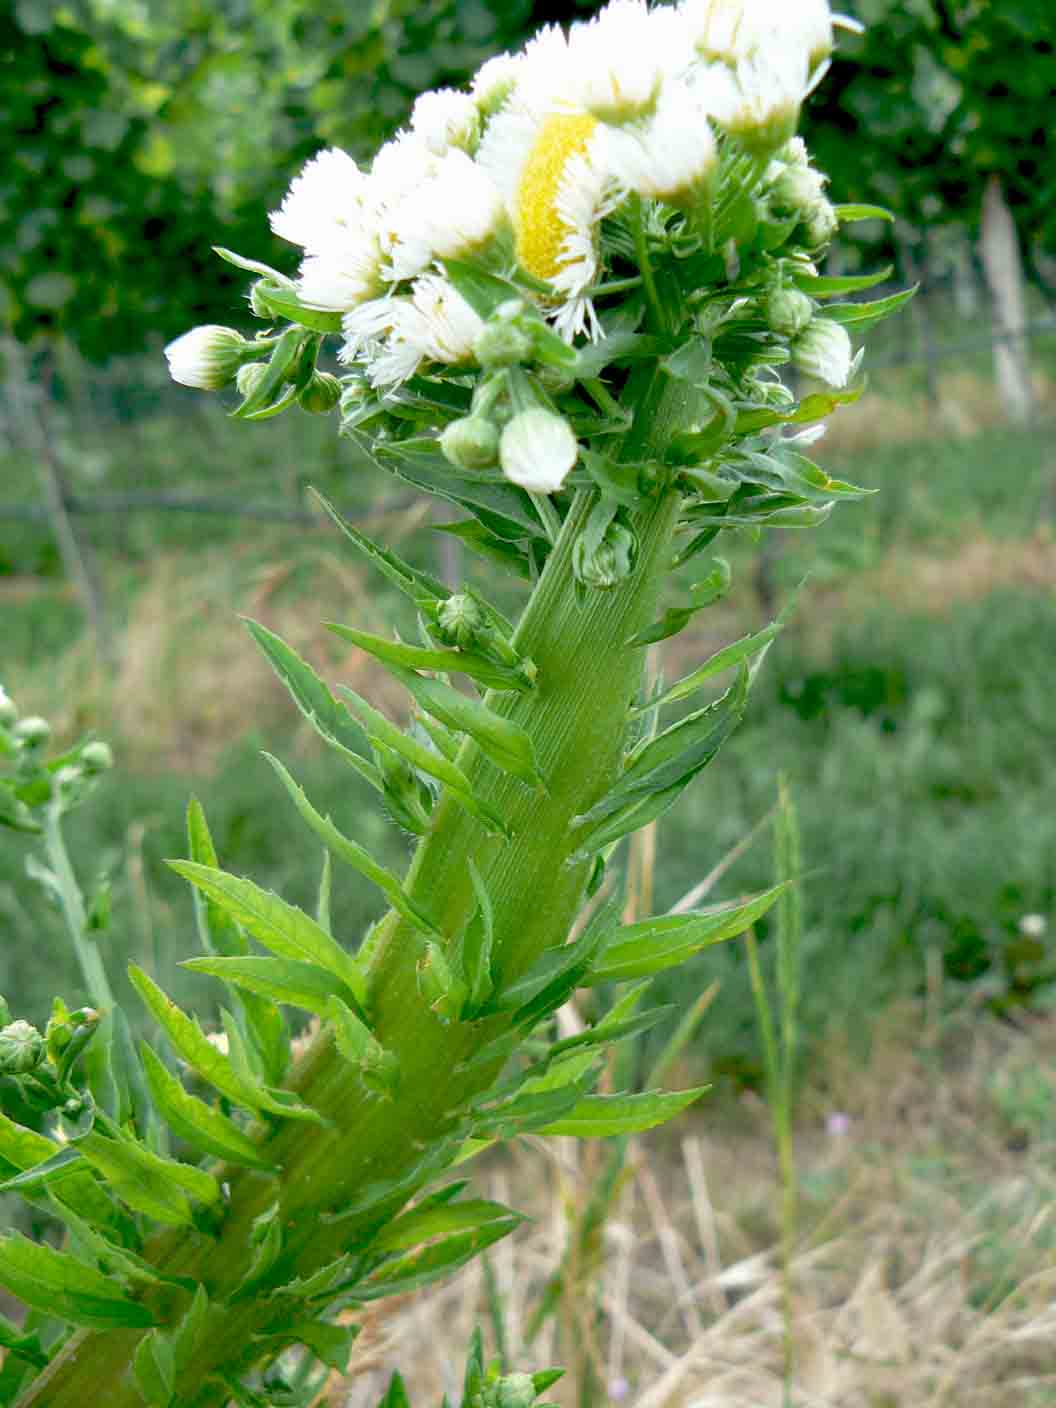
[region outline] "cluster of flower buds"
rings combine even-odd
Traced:
[[[71,1083],[70,1076],[74,1066],[99,1027],[100,1013],[87,1006],[70,1011],[60,997],[54,999],[51,1015],[43,1033],[29,1021],[21,1018],[12,1020],[6,1001],[0,997],[0,1075],[17,1079],[24,1100],[42,1112],[56,1108],[74,1119],[81,1113],[87,1097]]]
[[[47,720],[37,715],[20,716],[14,702],[0,685],[0,825],[27,832],[39,831],[41,810],[52,805],[64,812],[80,801],[96,778],[113,766],[112,751],[104,741],[88,740],[49,760],[44,756],[53,731]]]
[[[555,495],[594,474],[583,442],[621,430],[620,392],[637,356],[675,363],[689,345],[708,343],[710,364],[689,378],[696,391],[725,398],[722,419],[728,429],[752,421],[747,410],[775,404],[778,366],[788,363],[839,391],[849,386],[857,366],[847,328],[854,320],[819,305],[829,293],[817,269],[841,217],[796,130],[803,101],[826,72],[837,25],[856,26],[830,11],[829,0],[688,0],[651,8],[646,0],[613,0],[590,22],[545,28],[520,51],[488,60],[465,91],[442,89],[419,97],[408,125],[362,167],[342,150],[326,149],[307,164],[270,220],[275,233],[301,250],[294,277],[224,251],[224,257],[258,276],[250,296],[253,312],[288,329],[250,342],[228,328],[196,328],[167,349],[175,378],[196,386],[238,385],[245,419],[263,419],[296,402],[313,411],[340,405],[343,429],[388,456],[417,436],[412,453],[424,454],[424,436],[456,475],[504,479],[536,495]],[[598,584],[623,571],[634,552],[612,515],[583,564],[583,581]],[[320,342],[331,333],[339,338],[337,377],[315,370]]]

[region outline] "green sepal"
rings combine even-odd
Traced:
[[[731,584],[732,576],[729,564],[725,559],[716,558],[714,568],[705,578],[689,587],[690,604],[680,607],[668,607],[659,621],[629,639],[626,645],[637,647],[652,644],[671,637],[680,632],[696,613],[725,596]]]
[[[208,1040],[195,1019],[185,1014],[136,964],[130,964],[128,971],[130,981],[169,1039],[176,1051],[198,1075],[234,1102],[251,1110],[284,1117],[324,1122],[319,1112],[303,1104],[290,1092],[266,1088],[237,1072],[229,1059]]]
[[[168,1408],[174,1398],[176,1378],[176,1360],[171,1337],[160,1329],[154,1329],[140,1340],[133,1357],[133,1371],[136,1384],[149,1408]]]
[[[493,690],[529,692],[533,686],[521,670],[494,662],[481,655],[457,649],[419,647],[399,641],[393,641],[337,623],[325,623],[328,629],[338,636],[377,658],[387,665],[394,664],[410,669],[463,674]]]
[[[147,1307],[114,1290],[114,1280],[66,1253],[32,1241],[18,1233],[0,1234],[0,1284],[33,1310],[91,1329],[148,1328],[155,1324],[153,1315]]]
[[[836,216],[841,223],[851,223],[864,220],[879,219],[890,223],[894,223],[895,218],[892,212],[883,207],[869,204],[845,203],[835,205],[833,209]]]
[[[149,1045],[141,1043],[140,1054],[152,1097],[160,1115],[177,1136],[201,1152],[213,1155],[230,1163],[266,1170],[272,1166],[261,1155],[259,1148],[231,1118],[185,1090],[180,1080],[168,1069]]]
[[[668,688],[658,697],[631,710],[632,718],[681,700],[696,692],[703,683],[726,670],[747,660],[770,644],[783,627],[783,622],[778,619],[756,633],[747,635],[714,653],[703,665]],[[629,772],[638,764],[651,743],[633,753],[629,763]],[[624,774],[617,786],[627,779],[628,774]]]
[[[271,958],[253,955],[242,957],[206,957],[183,960],[180,966],[215,977],[238,988],[321,1015],[325,1016],[331,996],[337,995],[354,1004],[358,1000],[348,986],[331,972],[316,964],[288,958]]]
[[[620,928],[608,938],[584,985],[589,986],[608,981],[620,982],[647,977],[682,963],[704,949],[737,936],[745,931],[767,912],[784,889],[785,885],[777,885],[740,904],[725,907],[717,912],[658,917]]]
[[[390,671],[408,690],[422,709],[447,727],[469,735],[489,759],[503,770],[528,783],[542,783],[535,757],[531,738],[523,728],[491,710],[481,701],[467,697],[443,682],[397,666],[390,666]]]
[[[251,620],[245,620],[248,629],[291,694],[300,711],[320,736],[343,757],[379,792],[384,792],[384,782],[377,767],[357,753],[358,731],[346,708],[335,699],[327,687],[314,671],[294,650],[268,629]]]
[[[171,868],[223,907],[253,938],[278,956],[317,964],[347,984],[359,1001],[365,1000],[365,980],[357,962],[311,916],[249,880],[215,868],[191,862],[174,860],[168,862]],[[288,786],[304,797],[297,786],[277,761],[268,757]]]
[[[872,302],[856,302],[831,304],[819,310],[819,315],[846,326],[852,327],[856,333],[864,332],[880,321],[896,312],[914,297],[919,288],[919,283],[900,292]]]
[[[330,820],[316,811],[303,791],[278,759],[266,753],[266,758],[276,772],[303,819],[336,856],[373,883],[385,896],[391,906],[416,928],[428,933],[436,932],[435,924],[409,897],[396,877],[372,858],[367,850],[342,833]],[[292,957],[305,957],[322,963],[346,982],[361,1003],[365,1001],[365,979],[359,965],[313,920],[274,896],[267,897],[305,920],[315,934],[324,936],[326,944],[317,954],[306,949],[299,954],[290,948],[282,950],[267,942],[246,923],[251,932],[275,952]],[[330,962],[322,955],[329,952]]]
[[[542,1134],[581,1137],[606,1137],[638,1133],[664,1123],[679,1114],[703,1095],[709,1087],[702,1086],[681,1092],[652,1091],[637,1094],[587,1095],[566,1115],[538,1132]]]

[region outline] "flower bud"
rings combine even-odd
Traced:
[[[852,349],[850,337],[842,325],[827,317],[816,317],[791,345],[793,363],[806,374],[837,388],[845,386],[850,375],[852,360]]]
[[[307,386],[299,393],[298,400],[303,410],[315,414],[327,414],[340,403],[342,389],[339,380],[331,374],[317,371],[312,376]]]
[[[16,722],[18,715],[17,708],[13,701],[0,685],[0,726],[8,727]]]
[[[822,174],[806,165],[785,164],[767,193],[771,211],[778,216],[798,215],[805,220],[816,204],[823,199],[825,180]]]
[[[34,750],[40,748],[51,738],[51,727],[44,718],[37,716],[27,716],[16,723],[12,729],[12,733],[16,743],[28,750]]]
[[[811,321],[814,311],[813,301],[798,289],[776,288],[771,291],[767,303],[767,318],[770,329],[781,336],[792,338],[798,335]]]
[[[45,1040],[39,1031],[23,1019],[19,1019],[0,1029],[0,1074],[11,1075],[24,1075],[35,1069],[43,1061],[45,1053]]]
[[[113,755],[109,745],[102,741],[92,741],[83,747],[80,754],[80,762],[86,774],[95,775],[111,769],[113,765]]]
[[[268,321],[274,321],[276,315],[269,305],[264,294],[264,286],[268,281],[263,279],[257,281],[251,286],[249,294],[249,302],[252,313],[258,318]]]
[[[600,544],[591,550],[584,535],[579,538],[573,547],[573,570],[577,579],[586,585],[604,589],[611,588],[628,576],[633,568],[637,552],[637,540],[631,529],[615,520],[608,525]]]
[[[237,390],[243,398],[248,399],[253,393],[268,370],[267,365],[261,362],[252,362],[242,365],[237,371],[235,381]]]
[[[493,468],[498,463],[500,438],[498,429],[488,420],[481,416],[474,415],[453,421],[444,430],[440,438],[440,447],[446,459],[456,468],[474,470]]]
[[[182,385],[204,390],[218,390],[230,384],[235,378],[243,359],[251,345],[235,330],[217,325],[204,325],[192,329],[169,344],[164,350],[172,379]]]
[[[533,352],[533,340],[529,334],[512,321],[500,321],[493,319],[487,322],[473,343],[473,355],[481,367],[487,370],[506,367],[530,360]]]
[[[526,1373],[511,1373],[500,1378],[495,1385],[495,1400],[496,1408],[530,1408],[536,1399],[536,1394],[532,1376]]]
[[[837,231],[839,222],[835,211],[829,200],[821,199],[812,206],[804,218],[804,234],[807,245],[812,249],[829,243]]]
[[[531,407],[514,415],[502,432],[499,449],[502,470],[511,481],[533,492],[552,493],[559,489],[578,459],[579,448],[574,433],[564,418],[542,407]]]
[[[456,593],[441,603],[437,610],[437,624],[441,638],[450,644],[465,649],[469,648],[474,644],[479,633],[487,624],[483,613],[477,601],[469,593]]]

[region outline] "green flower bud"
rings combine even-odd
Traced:
[[[612,587],[630,575],[637,553],[637,541],[634,532],[626,526],[614,520],[607,528],[600,544],[591,551],[586,538],[582,535],[573,546],[573,570],[577,579],[586,585],[604,589]]]
[[[0,1029],[0,1074],[13,1075],[24,1075],[35,1069],[43,1061],[45,1053],[45,1040],[39,1031],[23,1019],[19,1019]]]
[[[262,278],[252,285],[249,294],[249,302],[251,310],[256,317],[268,321],[274,321],[276,316],[274,312],[269,306],[263,294],[263,286],[268,282]]]
[[[804,235],[807,245],[813,249],[829,243],[837,231],[839,223],[835,210],[828,200],[822,198],[810,208],[804,219]]]
[[[171,377],[180,384],[203,390],[219,390],[233,382],[238,370],[251,346],[236,330],[216,325],[207,325],[194,328],[172,342],[164,349]]]
[[[500,439],[499,431],[490,421],[480,416],[469,416],[453,421],[445,428],[440,438],[441,450],[447,460],[458,469],[480,470],[494,467],[498,463]]]
[[[495,1408],[530,1408],[536,1397],[532,1376],[526,1373],[511,1373],[500,1378],[495,1385]]]
[[[801,219],[805,219],[814,206],[823,199],[825,180],[823,175],[809,166],[796,164],[784,166],[768,192],[768,201],[771,211],[778,216],[798,215]]]
[[[467,649],[475,643],[479,633],[487,624],[483,613],[477,601],[468,593],[456,593],[438,606],[436,618],[440,636],[446,643]]]
[[[487,322],[473,343],[473,355],[481,367],[487,369],[502,368],[531,360],[533,348],[533,340],[529,334],[512,322],[493,319]]]
[[[267,365],[261,362],[250,362],[240,367],[236,375],[235,382],[237,390],[244,399],[249,399],[268,370]]]
[[[850,337],[842,325],[826,317],[816,317],[791,346],[793,362],[803,372],[836,388],[845,387],[850,376],[853,358]]]
[[[80,762],[86,774],[94,775],[107,771],[113,767],[113,755],[109,745],[101,741],[92,741],[83,747],[80,754]]]
[[[315,414],[327,414],[340,403],[342,392],[341,384],[333,374],[316,371],[307,385],[299,394],[298,401],[303,410]]]
[[[18,715],[17,708],[2,686],[0,686],[0,726],[8,727],[16,722]]]
[[[792,338],[802,331],[810,322],[814,312],[813,302],[808,296],[796,289],[775,288],[771,291],[767,303],[767,320],[772,331],[782,336]]]
[[[12,730],[12,734],[17,744],[28,750],[35,750],[47,743],[51,736],[51,728],[47,720],[38,716],[27,716],[16,723]]]

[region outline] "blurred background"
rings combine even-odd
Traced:
[[[866,397],[837,413],[818,454],[828,471],[878,489],[872,501],[840,507],[824,529],[719,540],[735,574],[732,594],[663,648],[656,667],[673,678],[710,649],[765,624],[809,573],[794,614],[767,659],[745,727],[634,859],[638,885],[662,911],[721,866],[711,898],[731,898],[770,883],[774,863],[768,818],[782,773],[795,800],[803,855],[800,1028],[794,1087],[806,1225],[849,1249],[837,1283],[803,1281],[819,1317],[869,1291],[831,1362],[895,1360],[900,1374],[838,1381],[846,1405],[1056,1403],[1028,1284],[1049,1304],[1055,1239],[1044,1216],[1056,1167],[1056,950],[1056,543],[1056,176],[1050,139],[1056,31],[1050,0],[847,0],[867,31],[842,37],[828,77],[808,104],[803,130],[836,200],[887,205],[897,220],[853,225],[830,254],[828,273],[892,266],[885,292],[919,282],[919,297],[869,339]],[[208,1015],[213,997],[175,967],[193,948],[190,897],[162,860],[182,853],[186,798],[202,796],[224,865],[309,904],[320,859],[293,829],[261,747],[293,759],[316,803],[397,867],[407,846],[302,724],[237,619],[248,614],[280,632],[331,679],[345,679],[396,715],[406,706],[387,678],[321,628],[326,619],[377,629],[408,620],[312,511],[305,489],[316,484],[358,523],[447,579],[492,582],[489,567],[431,528],[430,508],[337,439],[335,421],[296,413],[258,427],[229,422],[223,400],[168,384],[161,346],[196,322],[250,326],[241,277],[209,252],[218,243],[293,273],[294,252],[271,235],[266,218],[305,159],[333,143],[363,159],[402,123],[423,88],[461,84],[488,55],[519,45],[541,23],[587,17],[597,5],[519,0],[362,0],[336,8],[298,0],[16,0],[0,13],[3,161],[0,166],[0,679],[23,711],[47,714],[65,740],[92,729],[113,743],[119,767],[70,826],[81,875],[109,874],[114,890],[113,975],[133,956]],[[668,1151],[693,1195],[640,1232],[662,1267],[672,1238],[746,1272],[722,1291],[708,1329],[767,1284],[766,1259],[778,1236],[778,1176],[768,1133],[764,1063],[744,946],[734,943],[679,969],[671,1025],[717,980],[720,987],[681,1064],[715,1086],[699,1132]],[[0,988],[24,1016],[42,1020],[53,991],[80,996],[74,959],[24,866],[29,847],[13,836],[0,845]],[[676,1320],[676,1338],[624,1312],[664,1353],[610,1333],[590,1381],[618,1401],[669,1370],[699,1327]],[[929,1280],[907,1250],[938,1224],[967,1249]],[[372,917],[373,894],[338,876],[341,930],[354,938]],[[874,1256],[876,1210],[907,1260],[898,1276]],[[779,1356],[771,1327],[745,1349],[745,1374]],[[717,1408],[771,1402],[762,1379],[747,1397],[694,1398]],[[888,1327],[875,1354],[854,1327],[880,1316]],[[984,1379],[963,1344],[972,1326],[989,1365]],[[1014,1352],[1001,1316],[1028,1316]],[[767,924],[757,931],[764,976],[773,972]]]

